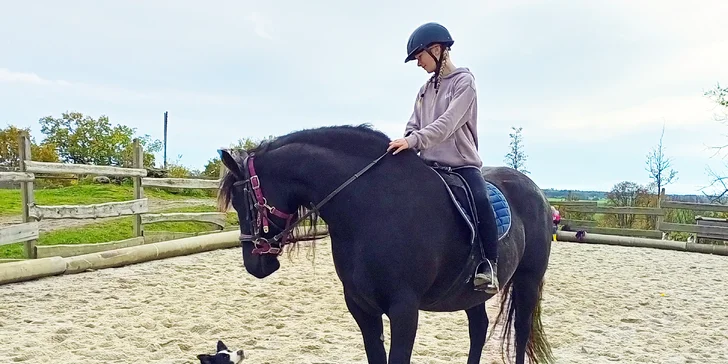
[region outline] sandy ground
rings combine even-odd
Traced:
[[[167,200],[149,198],[148,202],[149,212],[153,213],[168,209],[195,206],[201,206],[205,205],[212,206],[216,206],[215,200],[210,198],[204,199]],[[39,232],[44,232],[75,227],[80,227],[85,225],[94,224],[111,220],[118,219],[118,217],[112,217],[108,218],[88,219],[51,219],[41,220],[39,224]],[[0,216],[0,226],[7,225],[17,224],[22,222],[22,215],[12,215],[10,216]]]
[[[341,287],[333,269],[327,241],[319,243],[314,269],[304,250],[290,261],[284,257],[282,270],[265,280],[254,279],[243,270],[238,249],[223,250],[111,269],[4,286],[0,288],[0,363],[195,363],[195,354],[211,351],[219,338],[232,347],[245,349],[248,359],[243,363],[366,363],[360,335],[342,300]],[[724,257],[649,249],[555,243],[545,293],[544,324],[558,363],[728,363],[728,303],[726,291],[728,260]],[[413,363],[465,363],[468,349],[466,313],[422,313],[414,352]],[[497,340],[488,341],[482,363],[500,363]],[[490,301],[487,309],[494,318],[495,302]],[[390,338],[385,328],[386,345]]]

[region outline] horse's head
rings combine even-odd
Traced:
[[[265,143],[247,152],[234,153],[229,150],[218,150],[222,162],[228,170],[221,181],[218,197],[219,208],[225,212],[231,203],[238,215],[240,226],[243,261],[247,271],[256,277],[265,278],[280,268],[278,257],[285,245],[304,240],[316,240],[328,234],[328,230],[319,234],[317,228],[321,210],[335,196],[385,156],[389,140],[387,136],[366,126],[339,126],[297,131]],[[301,236],[295,236],[293,229],[306,219],[308,230]],[[363,161],[369,163],[363,168],[355,165]],[[349,178],[342,183],[337,181]]]
[[[243,261],[246,269],[249,273],[258,278],[264,278],[278,270],[280,266],[278,259],[284,245],[290,242],[292,235],[293,224],[298,215],[295,204],[291,200],[291,191],[286,191],[282,184],[274,184],[269,180],[263,183],[267,186],[264,194],[261,179],[256,168],[255,157],[244,152],[240,155],[234,156],[229,150],[219,150],[220,157],[228,171],[222,179],[218,199],[220,207],[224,212],[231,203],[237,213],[241,232],[241,242]]]

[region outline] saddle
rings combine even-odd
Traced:
[[[473,195],[471,190],[465,179],[448,167],[434,165],[430,167],[436,172],[443,182],[454,204],[467,225],[471,232],[470,244],[473,244],[479,236],[475,223],[477,220],[477,209]],[[495,218],[499,242],[508,232],[511,225],[511,209],[505,196],[496,186],[489,182],[485,181],[488,192],[488,196]]]
[[[469,283],[477,267],[484,262],[482,244],[474,244],[479,237],[479,233],[474,222],[477,221],[477,208],[470,188],[466,180],[450,168],[436,165],[430,165],[443,182],[450,196],[453,203],[471,232],[470,243],[470,253],[464,264],[461,272],[452,284],[440,295],[429,302],[423,302],[423,310],[435,307],[449,297],[464,284]],[[486,180],[486,185],[488,192],[488,197],[494,212],[498,234],[499,241],[509,232],[511,224],[511,209],[504,194],[493,184]]]

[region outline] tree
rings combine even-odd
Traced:
[[[205,164],[204,169],[201,174],[208,177],[218,178],[220,175],[220,169],[221,165],[219,156],[208,160],[207,164]]]
[[[21,131],[30,134],[30,128],[19,128],[14,125],[9,125],[4,129],[0,130],[0,167],[4,167],[12,170],[18,168],[20,164],[19,157],[19,138]],[[40,144],[36,143],[34,138],[31,135],[31,160],[45,162],[58,162],[59,158],[55,145],[46,141]]]
[[[617,183],[607,195],[607,205],[617,207],[649,207],[651,199],[648,188],[631,181],[625,181]],[[604,219],[608,226],[623,228],[640,228],[636,225],[637,221],[635,214],[606,214]],[[642,225],[650,225],[649,220],[645,219]],[[648,226],[641,226],[641,228],[651,228]]]
[[[647,154],[646,167],[653,184],[656,188],[656,194],[659,195],[662,187],[666,186],[676,180],[677,171],[670,168],[671,166],[672,160],[665,156],[663,143],[664,131],[664,124],[658,144]]]
[[[722,88],[718,82],[715,87],[709,90],[704,93],[705,96],[713,100],[716,104],[722,108],[722,111],[714,116],[717,121],[728,121],[728,87]]]
[[[131,167],[133,156],[133,141],[136,129],[123,125],[112,126],[108,117],[103,115],[96,119],[78,112],[62,113],[61,119],[48,116],[40,118],[41,132],[46,135],[45,142],[54,144],[62,161],[67,163],[105,165]],[[155,158],[153,153],[161,151],[162,143],[158,140],[152,140],[149,135],[138,137],[144,150],[144,167],[153,167]]]
[[[717,104],[720,110],[718,114],[715,115],[715,119],[720,122],[724,122],[728,121],[728,87],[722,88],[718,82],[715,87],[705,92],[704,95],[709,98]],[[708,168],[708,173],[711,177],[711,183],[704,189],[718,186],[718,191],[715,193],[710,195],[703,191],[703,194],[710,198],[714,202],[721,202],[728,194],[728,188],[727,177],[724,176]],[[728,147],[728,143],[724,145],[715,147],[713,148],[716,149],[716,154]]]
[[[525,162],[528,156],[523,152],[522,137],[521,132],[523,127],[510,127],[514,131],[508,135],[511,139],[510,146],[511,149],[509,153],[505,155],[505,162],[508,166],[521,172],[525,174],[531,173],[525,169]]]
[[[275,138],[271,135],[270,136],[260,139],[256,141],[250,138],[240,139],[235,143],[230,144],[230,149],[235,149],[248,151],[253,149],[263,142],[270,141]],[[209,159],[203,170],[202,175],[210,177],[218,178],[220,174],[220,157],[216,157]]]

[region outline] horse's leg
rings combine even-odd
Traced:
[[[345,302],[350,312],[360,328],[364,342],[365,350],[369,364],[387,364],[387,359],[383,341],[383,323],[381,315],[371,315],[365,311],[347,295],[345,295]]]
[[[389,359],[389,364],[410,364],[411,357],[417,330],[419,313],[417,301],[412,299],[406,299],[394,302],[391,306],[387,314],[390,320],[391,340]]]
[[[535,327],[533,326],[534,313],[539,304],[541,277],[532,272],[521,272],[514,276],[512,293],[515,310],[515,318],[514,322],[516,350],[516,364],[524,364],[527,348],[536,349],[540,343],[534,342],[529,342],[529,340],[541,340],[542,333],[538,332],[531,333]],[[540,326],[536,330],[540,330]],[[539,355],[536,353],[538,359]]]
[[[468,319],[470,343],[470,349],[468,357],[467,364],[476,364],[480,363],[483,348],[486,340],[486,336],[489,322],[484,302],[466,310],[466,312]]]

